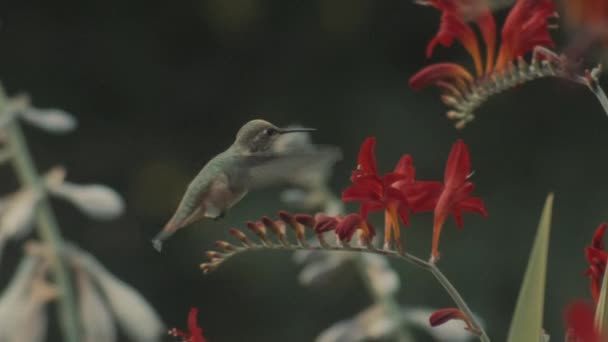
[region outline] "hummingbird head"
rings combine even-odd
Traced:
[[[314,131],[316,129],[306,128],[280,128],[267,121],[259,119],[255,119],[248,122],[240,128],[236,136],[236,139],[234,145],[240,150],[250,153],[262,152],[269,151],[279,136],[283,134]]]

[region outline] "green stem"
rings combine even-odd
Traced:
[[[431,273],[445,290],[452,299],[456,305],[467,317],[473,333],[477,334],[481,342],[490,342],[490,338],[478,322],[463,298],[449,280],[437,267],[434,263],[428,262],[408,253],[403,253],[393,250],[371,248],[369,247],[360,247],[331,245],[327,244],[318,246],[286,245],[277,244],[269,245],[263,245],[252,243],[243,247],[232,246],[230,250],[225,250],[221,257],[217,258],[210,263],[202,264],[201,267],[205,272],[209,272],[216,268],[227,259],[235,255],[246,251],[265,250],[271,249],[276,250],[293,250],[326,251],[332,251],[355,252],[376,254],[398,259],[405,261],[414,265]]]
[[[602,88],[601,88],[598,83],[595,87],[590,87],[591,90],[597,98],[606,114],[607,116],[608,114],[608,98]]]
[[[64,334],[64,341],[71,342],[80,342],[80,326],[72,282],[67,267],[61,257],[59,256],[64,244],[56,219],[52,210],[41,180],[37,172],[18,120],[12,120],[6,127],[5,131],[7,135],[9,147],[13,155],[12,162],[13,167],[22,186],[42,194],[42,197],[36,209],[36,220],[40,237],[49,247],[51,251],[53,276],[60,293],[58,305],[57,304],[59,318]],[[0,115],[6,115],[6,97],[2,89],[0,89]]]
[[[376,304],[381,306],[393,317],[398,317],[402,314],[398,303],[393,294],[383,294],[378,292],[376,288],[372,284],[373,281],[370,277],[367,271],[367,267],[365,261],[360,254],[356,256],[355,261],[356,268],[365,286]],[[326,199],[323,206],[325,212],[329,212],[331,208],[343,208],[343,203],[330,192],[326,191]],[[401,342],[413,341],[411,334],[404,329],[402,323],[397,330],[395,335],[398,341]],[[343,209],[338,213],[342,214]],[[329,214],[338,214],[337,212]]]
[[[358,255],[355,262],[358,271],[368,291],[376,304],[381,306],[388,312],[391,317],[399,317],[402,315],[400,307],[395,298],[392,294],[380,294],[372,284],[373,281],[368,274],[366,268],[367,267],[361,255]],[[413,341],[411,334],[404,329],[402,324],[400,324],[395,335],[399,342]]]

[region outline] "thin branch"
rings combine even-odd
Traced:
[[[296,245],[292,244],[288,245],[274,244],[259,244],[249,241],[241,247],[235,246],[225,241],[221,241],[216,244],[223,252],[212,251],[207,253],[210,262],[201,264],[201,269],[206,273],[210,272],[214,270],[227,259],[237,254],[248,251],[265,250],[283,250],[294,251],[298,250],[317,251],[338,251],[351,252],[370,253],[402,260],[414,265],[431,273],[446,291],[458,307],[467,317],[472,326],[472,332],[476,334],[482,342],[490,342],[488,335],[483,329],[462,297],[446,276],[439,270],[435,264],[425,261],[409,253],[401,253],[395,250],[379,249],[374,248],[371,244],[365,247],[356,247],[348,245],[331,245],[326,243],[316,246],[304,246],[300,244]]]
[[[70,275],[66,266],[58,251],[62,250],[64,243],[57,222],[46,195],[42,181],[36,170],[20,125],[17,120],[8,120],[5,127],[8,140],[8,147],[12,154],[12,165],[21,184],[26,187],[43,194],[36,210],[36,218],[39,234],[42,240],[51,246],[53,257],[52,267],[54,279],[60,291],[58,307],[59,318],[64,334],[64,340],[68,342],[80,342],[80,324],[73,287]],[[0,113],[3,117],[12,115],[6,112],[7,98],[2,88],[0,86]]]
[[[377,287],[373,285],[373,280],[367,271],[367,267],[365,259],[360,255],[356,255],[354,262],[356,269],[360,276],[367,290],[370,294],[376,304],[381,306],[392,316],[397,317],[400,313],[401,308],[400,308],[399,304],[392,293],[381,293]],[[338,213],[343,214],[343,205],[340,199],[336,197],[328,190],[326,190],[325,198],[321,206],[324,213]],[[409,332],[404,329],[404,325],[400,323],[395,335],[398,341],[402,342],[407,341],[411,341],[413,338]]]
[[[442,97],[442,101],[450,109],[447,114],[448,118],[456,121],[455,127],[461,129],[474,119],[474,112],[492,96],[522,84],[542,78],[555,77],[565,79],[588,87],[597,98],[608,116],[608,98],[599,85],[599,75],[601,71],[601,65],[590,71],[585,71],[584,76],[574,72],[575,64],[564,55],[559,55],[550,49],[540,46],[535,46],[529,63],[521,56],[502,71],[497,71],[486,77],[478,79],[469,87],[459,90],[449,83],[441,84],[446,91]]]

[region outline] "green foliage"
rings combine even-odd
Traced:
[[[608,332],[608,272],[604,272],[604,274],[602,282],[602,286],[599,299],[597,305],[595,318],[596,324],[600,332],[604,333]]]
[[[538,228],[537,233],[524,278],[518,298],[507,341],[510,342],[533,341],[541,341],[542,331],[547,260],[550,236],[550,231],[553,200],[553,194],[549,194],[546,200]]]

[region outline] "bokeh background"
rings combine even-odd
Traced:
[[[230,145],[239,126],[251,118],[264,118],[280,125],[298,123],[317,128],[314,141],[341,146],[345,159],[336,166],[331,186],[337,193],[346,186],[361,142],[368,136],[377,136],[380,169],[389,171],[402,153],[412,153],[420,179],[440,179],[451,144],[458,138],[464,138],[472,153],[478,195],[486,201],[490,217],[465,216],[465,229],[459,232],[451,221],[443,232],[441,267],[476,312],[484,318],[489,334],[497,341],[504,341],[543,202],[548,191],[556,194],[545,309],[545,327],[555,341],[563,338],[562,309],[571,298],[589,298],[583,250],[598,223],[607,219],[608,120],[589,90],[556,80],[540,80],[492,98],[477,113],[477,119],[463,131],[457,131],[446,118],[437,93],[431,90],[417,93],[408,88],[407,79],[428,62],[423,50],[437,28],[439,13],[404,0],[299,0],[51,1],[0,1],[0,80],[11,94],[26,90],[40,107],[60,107],[78,116],[79,130],[59,138],[31,128],[26,131],[40,169],[63,163],[72,181],[105,183],[117,189],[128,202],[125,216],[110,223],[90,221],[66,203],[55,203],[64,235],[93,253],[120,278],[137,288],[154,305],[168,326],[184,327],[189,307],[199,307],[201,324],[209,341],[309,341],[335,321],[351,317],[370,304],[370,298],[354,272],[346,273],[323,288],[303,288],[297,281],[298,268],[286,252],[249,253],[231,260],[210,276],[203,276],[198,266],[215,239],[227,237],[227,229],[286,207],[278,199],[278,188],[249,194],[223,221],[198,223],[181,231],[167,243],[161,255],[152,250],[150,239],[171,215],[188,182],[208,159]],[[408,265],[392,261],[403,282],[398,298],[402,306],[452,306],[452,302],[430,276]],[[416,216],[405,234],[407,249],[425,258],[430,251],[431,215]],[[5,285],[21,252],[17,244],[9,246],[0,269],[0,281]],[[431,61],[455,60],[470,63],[462,48],[439,48]],[[6,188],[16,185],[12,173],[2,170],[2,182]],[[49,341],[61,341],[55,327]],[[505,11],[498,11],[498,20],[504,19]]]

